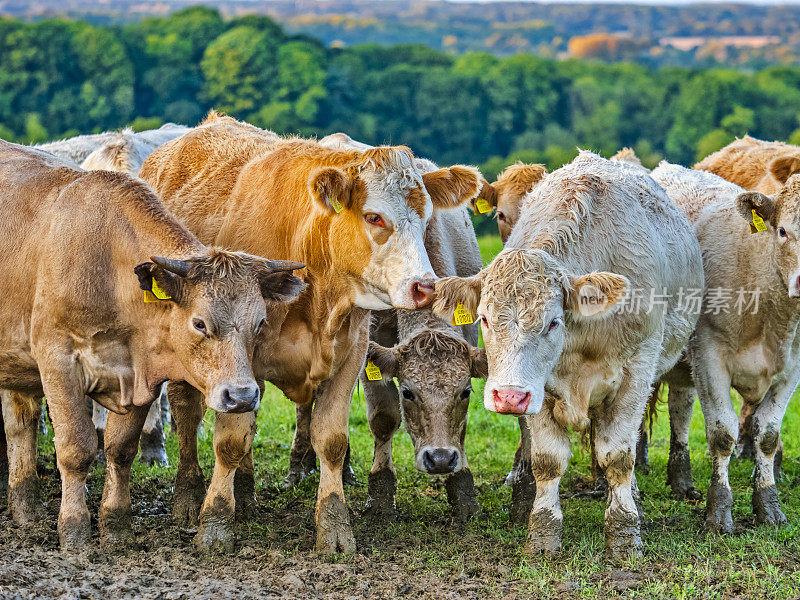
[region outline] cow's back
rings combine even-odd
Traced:
[[[703,159],[694,165],[693,169],[711,172],[747,190],[756,190],[768,194],[776,193],[783,185],[770,175],[769,165],[776,158],[788,155],[800,155],[800,147],[794,146],[781,142],[768,142],[748,136],[736,140],[727,146]]]

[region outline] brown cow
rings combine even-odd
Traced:
[[[251,357],[258,336],[270,333],[265,324],[268,301],[294,299],[305,286],[288,271],[303,264],[269,261],[245,254],[207,248],[165,210],[154,193],[140,181],[120,173],[82,171],[43,151],[0,141],[0,254],[0,385],[10,458],[10,506],[16,522],[25,524],[34,516],[36,424],[42,396],[47,396],[63,490],[58,527],[62,548],[80,547],[89,540],[90,524],[84,485],[98,444],[85,401],[87,395],[113,411],[106,438],[108,468],[99,521],[103,534],[123,533],[130,520],[130,469],[145,416],[163,381],[171,379],[185,381],[207,394],[209,404],[221,411],[253,410],[261,396],[252,372]]]
[[[352,392],[364,362],[368,340],[369,310],[425,307],[432,300],[434,273],[423,244],[423,232],[434,208],[454,207],[477,196],[480,176],[475,168],[457,166],[420,175],[408,147],[382,147],[364,151],[328,149],[314,141],[294,139],[271,142],[251,126],[212,114],[200,127],[158,149],[144,163],[140,175],[162,194],[165,202],[203,240],[287,259],[305,257],[307,290],[286,314],[279,339],[257,347],[254,362],[256,375],[277,385],[293,401],[306,406],[313,402],[310,437],[321,464],[316,514],[317,547],[320,552],[353,551],[355,546],[342,484],[342,465],[348,445],[348,416]],[[232,524],[235,506],[247,496],[234,500],[234,476],[239,466],[250,476],[240,480],[253,486],[250,447],[256,414],[251,413],[234,424],[218,417],[215,425],[215,470],[199,516],[199,545],[231,547],[233,541]],[[197,508],[195,500],[202,491],[202,479],[196,457],[196,428],[202,413],[200,398],[170,385],[170,398],[182,447],[176,484],[176,518],[191,519]]]

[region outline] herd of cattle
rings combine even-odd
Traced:
[[[338,133],[319,140],[285,137],[212,112],[197,128],[168,125],[154,131],[97,134],[30,147],[0,141],[0,391],[7,458],[9,509],[21,526],[37,519],[36,435],[44,395],[53,427],[62,492],[58,529],[62,549],[81,548],[92,536],[84,484],[101,442],[107,470],[98,522],[103,542],[124,539],[131,531],[130,472],[140,444],[148,460],[165,460],[161,423],[163,383],[180,444],[172,518],[197,527],[196,544],[206,548],[232,548],[235,516],[255,502],[252,442],[265,380],[275,384],[298,408],[287,484],[297,483],[320,463],[316,516],[318,552],[354,552],[355,544],[343,484],[353,477],[349,464],[348,421],[353,390],[360,378],[375,446],[366,512],[377,519],[392,517],[396,485],[391,442],[402,421],[413,442],[417,469],[447,476],[446,491],[456,519],[467,519],[479,508],[464,446],[472,378],[485,378],[484,405],[489,411],[520,416],[520,444],[508,481],[513,485],[511,519],[528,524],[528,551],[558,552],[564,527],[558,488],[570,458],[570,428],[588,434],[595,469],[606,485],[605,544],[613,557],[641,553],[642,546],[635,465],[645,447],[643,420],[662,383],[667,383],[671,431],[668,480],[675,497],[701,498],[691,480],[688,435],[694,397],[701,400],[713,473],[706,495],[706,527],[721,532],[733,531],[728,465],[735,448],[755,459],[752,501],[757,523],[785,523],[775,483],[783,415],[800,377],[800,175],[800,147],[744,137],[689,169],[664,162],[650,173],[628,149],[608,160],[587,151],[551,174],[540,165],[511,165],[490,185],[473,166],[438,167],[402,146],[371,147]],[[505,249],[484,269],[466,204],[479,214],[495,210]],[[197,457],[197,431],[206,407],[216,410],[213,474],[207,490]],[[731,387],[744,398],[741,420],[733,410]],[[476,347],[480,328],[486,349]]]

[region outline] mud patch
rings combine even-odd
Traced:
[[[667,468],[667,484],[671,489],[672,496],[677,499],[686,499],[694,501],[698,501],[702,499],[702,495],[694,486],[691,472],[690,453],[689,448],[685,445],[678,443],[673,440],[670,446],[670,451]]]
[[[323,453],[328,462],[330,462],[333,467],[338,467],[342,465],[349,446],[348,438],[346,434],[337,433],[330,436],[326,442],[323,451]]]
[[[547,554],[553,554],[558,553],[561,549],[561,543],[563,531],[563,519],[558,518],[549,510],[541,510],[530,514],[529,527],[525,550],[527,553],[534,554],[542,553]]]
[[[781,511],[778,491],[775,485],[754,489],[752,497],[752,504],[757,524],[772,525],[781,525],[787,522],[786,515]]]
[[[395,498],[397,487],[397,481],[395,473],[390,469],[386,468],[369,474],[368,479],[368,498],[365,512],[365,516],[369,519],[375,521],[386,521],[392,519],[395,515],[396,510],[395,503]]]
[[[712,454],[716,454],[722,456],[727,456],[733,453],[734,439],[726,429],[718,428],[712,432],[709,441],[708,439],[709,450]]]
[[[536,478],[541,481],[547,481],[561,477],[562,473],[561,467],[557,459],[550,455],[539,453],[531,455],[531,468],[532,472]]]
[[[634,465],[634,457],[630,451],[621,451],[612,456],[604,468],[604,472],[608,481],[612,487],[616,487],[622,484],[629,479],[633,471]]]

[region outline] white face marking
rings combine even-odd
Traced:
[[[361,175],[367,187],[367,197],[363,209],[363,213],[375,213],[382,216],[393,232],[384,243],[377,243],[370,235],[371,259],[362,276],[364,289],[357,294],[356,303],[361,308],[380,310],[394,307],[409,309],[416,308],[412,294],[412,287],[415,282],[432,281],[435,277],[423,240],[425,229],[433,211],[432,203],[423,185],[421,175],[411,165],[401,173],[379,174],[370,170],[363,171]],[[426,199],[423,218],[408,203],[408,192],[418,185]]]

